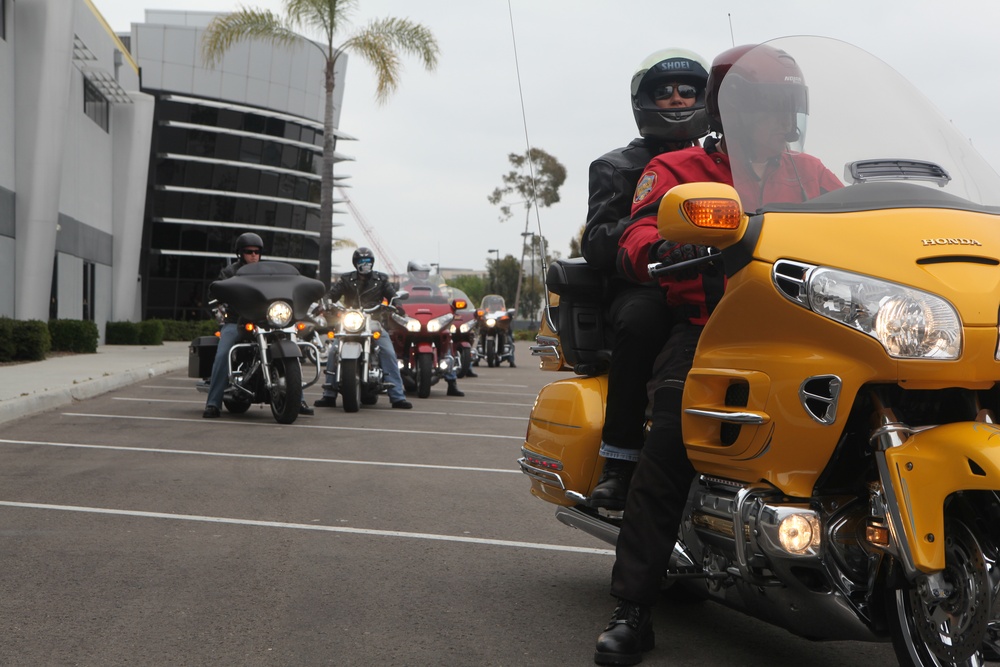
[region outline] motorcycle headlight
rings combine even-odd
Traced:
[[[275,301],[268,306],[267,313],[267,319],[270,324],[277,328],[284,328],[291,322],[293,314],[291,305],[284,301]]]
[[[808,279],[808,303],[811,309],[818,314],[849,326],[878,340],[891,358],[956,360],[962,352],[962,330],[960,318],[952,305],[936,295],[859,274],[827,268],[818,268],[810,272]]]
[[[427,330],[432,333],[439,332],[450,324],[454,318],[453,314],[449,313],[430,320],[427,324]]]
[[[348,311],[343,314],[342,321],[343,330],[349,333],[357,333],[364,329],[365,323],[365,318],[364,314],[358,311]]]
[[[486,321],[486,326],[492,328],[496,326],[497,320],[494,318],[487,318]]]
[[[462,333],[468,333],[472,330],[475,325],[474,321],[463,322],[459,327],[459,331]]]
[[[412,318],[407,318],[405,326],[407,331],[413,333],[417,333],[421,331],[422,327],[421,323],[419,320]]]

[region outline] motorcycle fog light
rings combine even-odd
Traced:
[[[355,311],[348,311],[343,315],[342,323],[344,330],[351,333],[356,333],[362,330],[365,324],[365,317],[361,312]]]
[[[449,369],[450,364],[449,364],[447,360],[443,360],[439,362],[438,367],[441,371],[443,371],[447,372]]]
[[[814,515],[792,514],[783,518],[778,528],[778,538],[783,549],[792,554],[805,554],[811,549],[818,549],[821,539],[819,521]]]
[[[286,327],[292,321],[293,312],[290,304],[284,301],[275,301],[268,306],[267,313],[267,320],[273,326],[280,328]]]

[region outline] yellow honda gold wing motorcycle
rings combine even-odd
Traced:
[[[761,183],[734,177],[734,185],[694,183],[674,187],[660,202],[658,221],[662,238],[716,247],[721,253],[707,259],[726,270],[728,288],[704,329],[684,391],[682,420],[687,453],[697,472],[665,580],[811,639],[892,641],[900,665],[981,665],[1000,656],[1000,428],[994,421],[1000,407],[1000,178],[927,100],[882,61],[841,41],[797,36],[767,43],[795,57],[808,87],[808,133],[802,112],[790,151],[808,152],[842,178],[844,187],[803,202],[768,202],[747,212],[744,204],[761,199]],[[559,520],[615,544],[619,517],[587,506],[604,461],[598,456],[606,390],[606,343],[592,274],[582,265],[566,260],[551,267],[547,286],[561,298],[544,332],[534,350],[551,370],[571,366],[577,373],[544,387],[535,402],[520,463],[535,496],[557,505]],[[735,176],[741,136],[738,97],[722,118]],[[719,100],[740,94],[725,78]]]

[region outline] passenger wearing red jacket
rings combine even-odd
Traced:
[[[662,196],[676,184],[692,182],[720,182],[735,186],[747,211],[758,212],[772,203],[807,200],[843,186],[818,159],[789,148],[803,138],[804,119],[808,112],[807,92],[800,67],[789,54],[766,45],[736,47],[715,58],[707,82],[706,105],[712,130],[724,136],[720,141],[706,140],[705,148],[695,147],[657,156],[646,166],[633,198],[633,220],[620,239],[617,266],[622,275],[636,281],[650,280],[647,263],[675,264],[709,254],[706,247],[675,243],[659,237],[655,216]],[[598,639],[594,659],[599,665],[633,665],[641,662],[643,653],[655,647],[650,613],[677,538],[683,509],[695,472],[688,459],[681,430],[681,398],[701,331],[724,289],[724,276],[718,268],[685,269],[660,279],[669,303],[683,311],[689,321],[676,324],[655,363],[649,392],[653,395],[652,423],[631,482],[617,544],[611,592],[618,600],[610,622]]]

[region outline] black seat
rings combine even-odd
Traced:
[[[605,323],[605,302],[607,294],[607,282],[604,273],[585,262],[585,258],[555,259],[547,271],[546,286],[549,291],[560,296],[555,318],[563,354],[567,362],[579,374],[591,376],[605,373],[610,363],[611,347],[608,328]]]

